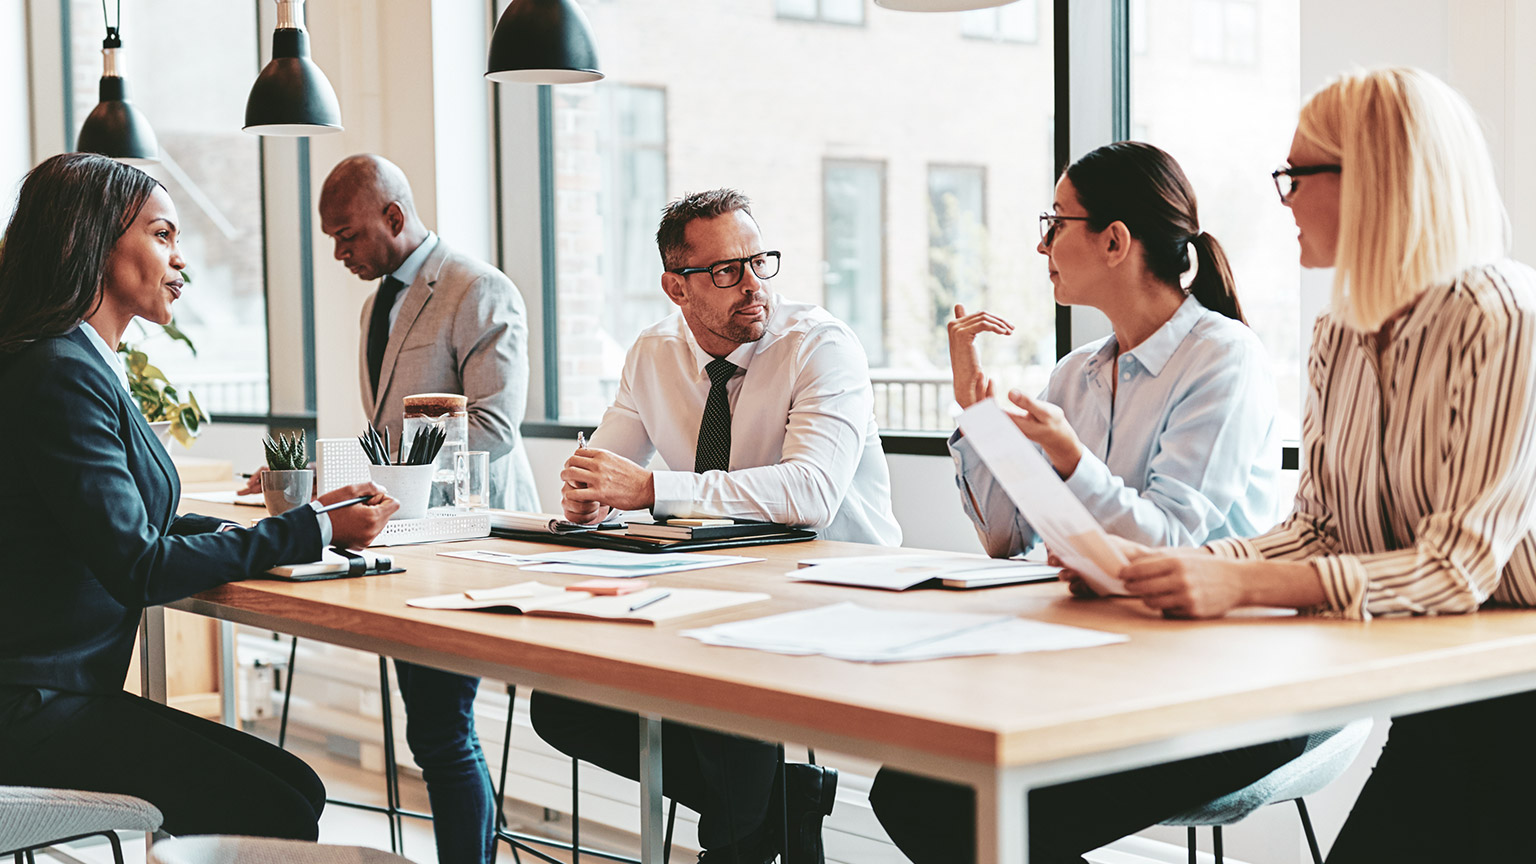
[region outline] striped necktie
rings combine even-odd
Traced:
[[[711,387],[702,416],[696,450],[694,473],[729,469],[731,442],[731,415],[726,383],[738,370],[738,366],[723,358],[718,358],[706,365],[706,371],[711,381]]]

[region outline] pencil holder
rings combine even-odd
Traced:
[[[435,463],[421,465],[368,465],[370,480],[386,489],[391,497],[400,502],[400,508],[392,519],[420,519],[426,516],[433,475],[436,469]]]

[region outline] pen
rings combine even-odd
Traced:
[[[587,442],[583,431],[578,431],[577,438],[577,450],[587,449]]]
[[[362,503],[367,501],[373,496],[359,496],[319,507],[315,509],[316,514],[324,513]]]
[[[242,472],[237,474],[238,477],[245,479],[249,479],[255,476],[253,473]]]
[[[651,597],[629,606],[628,611],[633,612],[658,602],[670,596],[670,592],[665,590]]]

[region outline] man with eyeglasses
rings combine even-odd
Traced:
[[[613,510],[651,510],[660,517],[742,517],[815,528],[825,538],[897,546],[902,536],[891,510],[889,473],[878,434],[866,355],[851,329],[819,307],[779,297],[766,284],[779,272],[780,254],[765,247],[745,196],[735,190],[721,189],[687,195],[666,207],[657,235],[663,266],[662,287],[679,312],[641,332],[627,356],[617,394],[587,446],[576,451],[561,473],[563,514],[574,522],[594,522]],[[833,807],[837,772],[802,763],[787,766],[787,804],[780,805],[777,746],[667,722],[662,730],[666,794],[699,812],[700,861],[749,864],[771,861],[780,847],[779,827],[788,815],[788,864],[822,864],[821,820]],[[633,715],[541,693],[533,696],[533,725],[543,738],[564,752],[633,778],[638,776],[638,720]],[[652,471],[647,466],[657,454],[667,469]]]

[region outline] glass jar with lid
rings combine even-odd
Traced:
[[[404,423],[401,444],[403,452],[408,452],[410,444],[421,431],[430,427],[441,428],[445,434],[444,443],[437,456],[428,507],[453,505],[454,499],[454,455],[467,449],[467,398],[461,394],[438,393],[407,395],[403,400]]]

